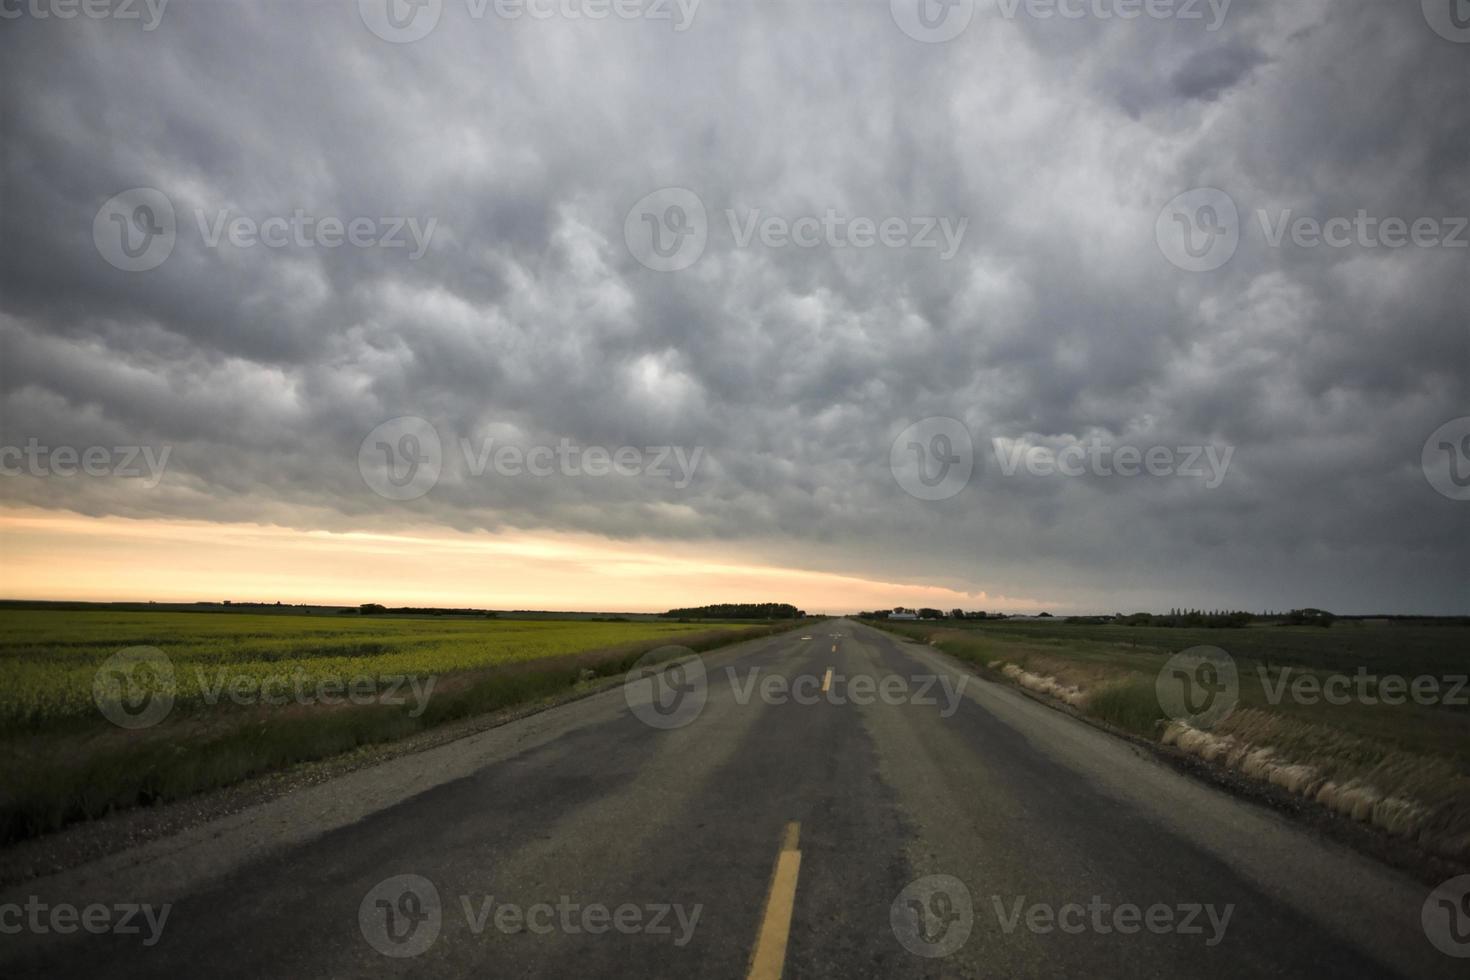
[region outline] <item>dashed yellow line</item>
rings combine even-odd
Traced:
[[[829,691],[832,678],[832,669],[828,668],[825,673],[821,687],[822,693],[826,693]]]
[[[747,980],[779,980],[783,972],[801,860],[799,848],[800,822],[791,822],[786,825],[781,850],[778,855],[760,929],[752,956]]]

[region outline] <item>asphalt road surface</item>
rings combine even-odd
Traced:
[[[972,674],[942,655],[849,621],[836,620],[705,656],[703,686],[693,664],[315,789],[173,842],[5,893],[0,901],[51,906],[97,904],[115,918],[129,901],[152,906],[131,916],[137,932],[0,935],[0,973],[7,976],[466,977],[1020,977],[1464,976],[1469,963],[1434,948],[1420,919],[1429,889],[1253,805],[1177,774],[1138,748]]]

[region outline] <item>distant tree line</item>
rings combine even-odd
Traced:
[[[1244,627],[1256,619],[1255,614],[1245,611],[1220,610],[1210,611],[1195,609],[1171,609],[1167,615],[1142,612],[1129,615],[1117,614],[1113,621],[1120,625],[1176,628],[1235,628]]]
[[[385,615],[482,616],[486,618],[495,618],[497,613],[490,611],[433,607],[387,607],[379,603],[362,603],[356,609],[346,608],[339,610],[340,614]]]
[[[1326,628],[1331,626],[1337,617],[1326,610],[1308,607],[1280,613],[1257,614],[1240,610],[1227,610],[1173,609],[1166,615],[1139,612],[1131,615],[1116,614],[1112,621],[1120,625],[1174,628],[1240,628],[1257,621],[1274,622],[1284,625],[1310,625]]]
[[[858,618],[884,620],[896,614],[908,614],[923,620],[959,619],[966,620],[1000,620],[1008,618],[1005,613],[988,613],[984,611],[967,611],[956,608],[947,613],[938,609],[930,608],[908,609],[904,607],[896,607],[892,609],[883,609],[858,613]]]
[[[1284,612],[1268,612],[1261,614],[1240,610],[1212,610],[1175,608],[1164,614],[1142,612],[1112,615],[1055,617],[1046,612],[1039,613],[1036,618],[1052,619],[1078,625],[1101,625],[1108,624],[1170,628],[1241,628],[1255,622],[1282,625],[1308,625],[1328,628],[1340,617],[1325,610],[1308,607]],[[860,618],[883,620],[891,618],[929,620],[1001,620],[1009,618],[1005,613],[969,612],[958,608],[945,612],[937,609],[897,607],[859,613]]]
[[[702,606],[673,609],[663,614],[663,618],[698,619],[775,620],[805,618],[806,612],[786,603],[727,603]]]

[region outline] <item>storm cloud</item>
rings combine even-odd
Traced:
[[[1084,16],[1042,16],[1024,4],[956,3],[969,20],[952,38],[926,37],[908,2],[531,3],[430,2],[431,30],[412,39],[380,17],[385,4],[169,1],[151,29],[146,18],[55,16],[57,3],[24,1],[0,27],[3,170],[0,182],[0,444],[172,447],[167,473],[155,488],[118,478],[0,477],[0,501],[80,512],[350,530],[429,524],[458,529],[551,529],[753,550],[780,565],[1042,599],[1077,611],[1188,605],[1464,613],[1470,504],[1435,491],[1420,462],[1431,432],[1470,411],[1470,235],[1453,220],[1470,214],[1470,44],[1435,29],[1418,2],[1233,2],[1222,18],[1102,16],[1128,4],[1075,4]],[[473,472],[464,450],[562,444],[702,451],[696,473],[520,474]],[[1230,450],[1223,477],[1008,471],[1006,453],[1088,446]],[[411,500],[376,493],[359,465],[364,442],[381,422],[421,417],[440,441],[437,481]],[[968,436],[918,447],[973,458],[970,479],[940,500],[914,493],[899,435],[925,418],[952,418]],[[108,202],[133,188],[154,188],[174,215],[167,257],[135,272],[109,239],[164,217],[127,196],[113,221]],[[1379,223],[1315,245],[1291,223],[1358,217]],[[1431,219],[1440,238],[1386,245],[1382,221]],[[1181,255],[1165,208],[1182,196],[1194,227]],[[657,233],[685,249],[657,267],[638,236]],[[1237,214],[1201,210],[1200,188],[1222,192]],[[1223,227],[1239,244],[1188,265]]]

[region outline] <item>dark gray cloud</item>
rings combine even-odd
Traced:
[[[1470,505],[1437,495],[1420,469],[1420,448],[1440,423],[1470,413],[1470,249],[1271,246],[1259,216],[1447,218],[1470,214],[1470,49],[1431,31],[1416,3],[1233,3],[1218,31],[1188,21],[1008,18],[983,1],[964,33],[942,45],[907,37],[885,3],[700,3],[687,31],[658,20],[476,19],[467,0],[446,0],[435,31],[416,43],[390,44],[367,30],[356,4],[170,2],[156,30],[117,20],[17,18],[1,34],[0,444],[172,445],[169,477],[146,494],[107,481],[0,477],[0,499],[99,514],[174,516],[346,529],[428,520],[454,528],[525,527],[735,544],[794,566],[1045,598],[1073,608],[1191,604],[1464,611]],[[705,459],[688,488],[661,478],[478,478],[465,473],[457,439],[514,443],[702,447]],[[1219,487],[1191,478],[1005,475],[991,440],[1059,448],[1092,436],[1114,445],[1232,447],[1235,456]],[[725,211],[737,216],[968,219],[954,257],[923,249],[739,246]],[[389,248],[209,246],[208,225],[222,212],[259,221],[299,210],[316,217],[437,220],[422,258]],[[358,470],[358,447],[376,424],[402,414],[430,419],[445,442],[446,474],[426,497],[399,504],[371,493]],[[894,438],[927,416],[956,417],[972,431],[979,459],[971,484],[951,499],[924,502],[903,491],[888,464]],[[681,272],[645,269],[624,244],[624,217],[639,198],[669,185],[696,191],[710,216],[705,254]],[[1238,207],[1241,243],[1229,263],[1208,273],[1177,269],[1155,241],[1156,217],[1172,197],[1201,186],[1225,190]],[[104,201],[137,185],[163,190],[178,214],[174,252],[151,272],[123,272],[102,260],[91,231]]]

